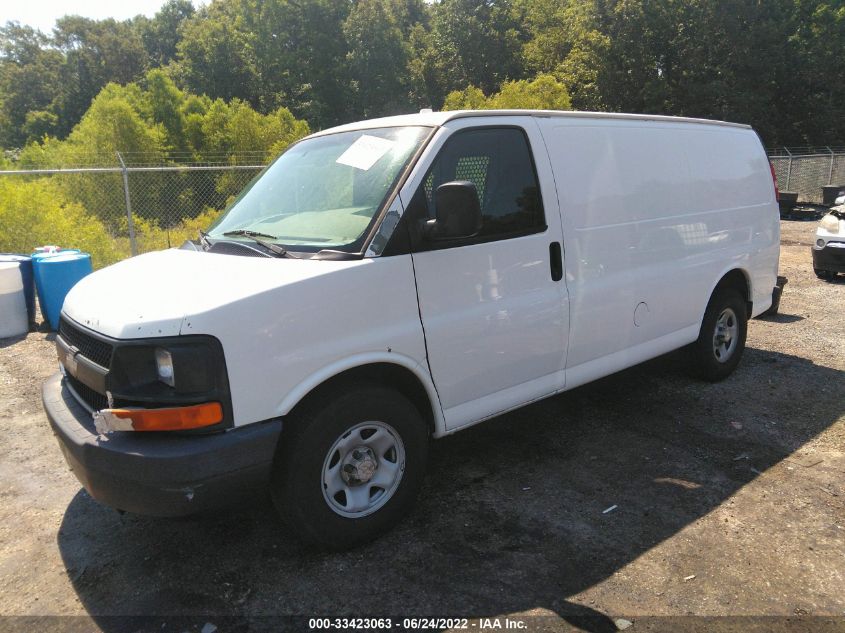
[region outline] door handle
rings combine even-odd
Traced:
[[[549,246],[550,261],[551,277],[553,281],[557,282],[561,280],[563,276],[563,269],[561,244],[558,242],[552,242]]]

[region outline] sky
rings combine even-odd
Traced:
[[[4,25],[7,21],[15,20],[41,30],[47,34],[51,32],[57,18],[67,14],[75,14],[95,19],[104,19],[110,17],[120,21],[141,14],[151,17],[157,12],[166,0],[31,0],[0,0],[0,25]],[[200,3],[194,1],[195,7]]]

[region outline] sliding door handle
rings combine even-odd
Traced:
[[[561,244],[558,242],[552,242],[549,246],[550,264],[551,276],[552,280],[556,282],[561,280],[563,276],[563,268]]]

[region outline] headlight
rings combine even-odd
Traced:
[[[231,425],[232,414],[226,365],[222,346],[216,338],[204,335],[181,336],[121,341],[115,343],[111,365],[106,378],[106,389],[111,393],[115,408],[152,408],[193,406],[214,402],[221,403],[223,414],[223,426]]]
[[[830,233],[837,234],[839,230],[839,218],[832,214],[827,214],[821,219],[820,226],[821,228]]]
[[[155,355],[158,380],[172,387],[175,387],[175,381],[172,354],[170,352],[162,348],[155,348]]]

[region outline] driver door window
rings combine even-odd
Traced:
[[[458,132],[447,141],[425,178],[411,205],[416,217],[435,217],[434,194],[440,185],[453,181],[471,181],[476,185],[482,214],[482,228],[477,236],[466,241],[475,242],[521,236],[544,231],[546,226],[535,168],[524,131],[516,128],[484,128]]]

